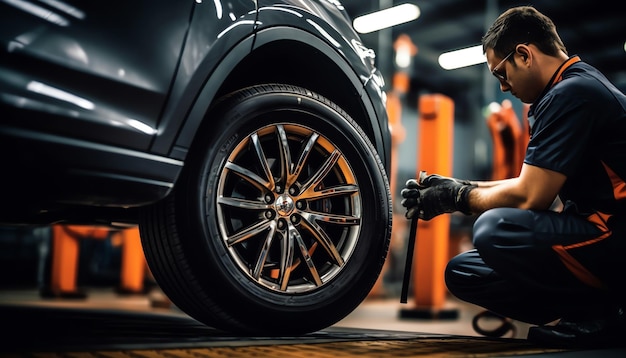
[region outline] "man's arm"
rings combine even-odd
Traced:
[[[491,187],[503,184],[505,184],[510,181],[514,180],[513,178],[511,179],[494,180],[490,181],[470,181],[471,183],[480,187]]]
[[[511,207],[515,208],[543,210],[549,209],[557,196],[566,179],[565,175],[554,171],[534,166],[523,164],[519,177],[515,178],[491,182],[474,182],[478,187],[471,191],[468,197],[469,203],[469,207],[472,213],[481,213],[487,210],[498,207]]]

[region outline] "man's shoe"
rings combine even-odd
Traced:
[[[544,326],[530,327],[527,339],[531,342],[547,346],[567,348],[590,347],[626,346],[626,318],[621,307],[614,316],[601,319],[582,321],[570,321],[563,318],[560,322],[553,326],[548,325]]]

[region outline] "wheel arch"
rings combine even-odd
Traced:
[[[186,150],[192,146],[198,128],[206,121],[212,120],[207,115],[213,102],[224,95],[239,89],[263,83],[283,83],[307,88],[333,101],[349,114],[362,128],[375,146],[385,166],[388,167],[389,143],[385,137],[388,132],[387,121],[379,121],[379,116],[384,115],[372,102],[359,76],[344,57],[319,38],[303,30],[287,27],[275,27],[261,30],[253,40],[249,37],[227,54],[207,80],[195,101],[176,142],[175,148]]]
[[[253,51],[237,67],[230,75],[224,88],[227,92],[238,87],[271,82],[290,84],[309,89],[333,101],[348,113],[365,130],[372,140],[376,117],[373,109],[364,106],[371,106],[369,98],[365,98],[363,83],[354,69],[350,67],[349,63],[332,48],[320,39],[305,31],[286,27],[276,27],[261,31],[257,36]]]

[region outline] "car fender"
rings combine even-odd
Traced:
[[[355,31],[345,10],[339,1],[312,1],[303,6],[301,1],[293,0],[285,0],[278,4],[272,0],[258,0],[258,17],[257,38],[255,42],[255,49],[270,41],[290,39],[311,45],[335,63],[342,71],[345,76],[351,80],[358,95],[365,106],[369,123],[359,122],[366,128],[372,128],[368,131],[386,167],[390,161],[390,136],[385,105],[386,95],[383,91],[384,83],[383,77],[375,66],[375,52],[363,45],[359,36]]]
[[[203,120],[220,87],[237,66],[241,62],[251,53],[268,43],[287,40],[296,41],[311,47],[331,61],[351,83],[353,94],[361,97],[360,101],[363,105],[372,139],[386,165],[389,163],[390,136],[384,104],[384,96],[382,78],[373,64],[373,52],[363,46],[354,31],[342,30],[350,35],[342,36],[336,27],[324,24],[322,17],[296,11],[293,7],[284,8],[273,6],[261,8],[255,23],[257,32],[240,41],[228,51],[210,71],[203,72],[204,67],[200,66],[196,76],[200,79],[206,73],[206,80],[186,115],[184,123],[170,151],[169,156],[179,159],[184,159],[197,131]],[[169,141],[155,142],[154,150],[167,151]],[[264,25],[270,16],[273,24],[270,28]],[[345,16],[338,12],[335,16]],[[282,25],[274,26],[274,22]]]
[[[384,106],[385,94],[382,89],[383,83],[382,77],[376,68],[369,69],[362,61],[356,62],[358,56],[352,46],[349,50],[340,51],[310,31],[284,26],[274,26],[269,28],[262,29],[257,35],[254,45],[254,50],[272,42],[289,40],[296,41],[314,48],[333,63],[351,83],[354,93],[345,92],[346,96],[355,95],[360,97],[360,101],[364,107],[363,111],[367,118],[363,120],[356,119],[372,137],[370,138],[379,152],[385,166],[389,163],[390,149],[390,137],[386,110]],[[350,63],[360,63],[364,65],[357,68],[350,66]],[[343,49],[347,46],[344,41]]]
[[[257,2],[251,2],[252,6],[245,7],[241,1],[220,2],[200,2],[196,4],[175,79],[172,84],[168,102],[164,109],[157,127],[158,134],[151,145],[150,151],[155,154],[164,155],[181,160],[185,158],[188,146],[201,119],[194,114],[198,107],[208,106],[224,78],[223,74],[228,72],[251,51],[257,14],[254,7]],[[222,8],[229,8],[229,15],[222,13]],[[218,26],[205,26],[215,21],[219,22]]]

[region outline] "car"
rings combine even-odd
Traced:
[[[178,308],[198,321],[224,331],[258,335],[304,334],[329,327],[352,312],[367,296],[381,272],[389,246],[392,218],[391,194],[387,172],[390,166],[390,133],[386,114],[383,76],[375,66],[375,53],[363,44],[339,0],[139,0],[126,2],[63,0],[14,0],[0,2],[0,93],[1,225],[79,224],[118,227],[138,225],[146,259],[159,287]]]

